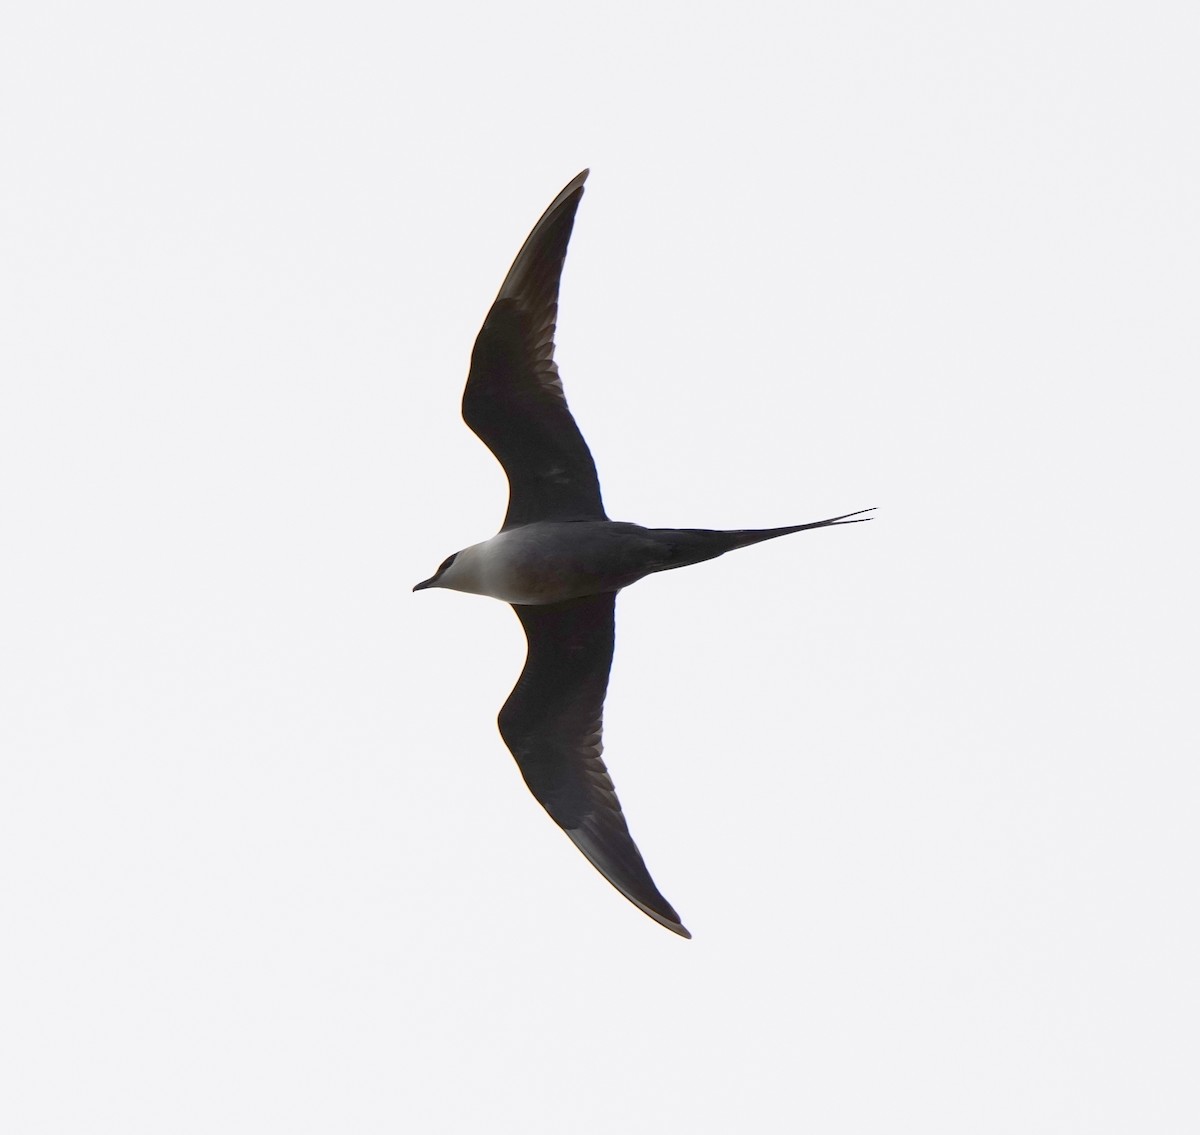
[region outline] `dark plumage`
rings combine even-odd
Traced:
[[[592,456],[568,408],[553,355],[560,275],[587,171],[583,171],[555,198],[522,246],[477,337],[463,400],[463,418],[500,461],[510,484],[509,508],[499,535],[447,558],[434,576],[413,588],[442,587],[492,596],[512,603],[525,631],[529,649],[521,676],[499,715],[499,729],[533,795],[598,870],[637,907],[673,932],[690,938],[674,909],[658,890],[632,838],[601,755],[603,708],[613,653],[615,592],[649,574],[697,563],[749,545],[799,531],[868,519],[859,512],[807,524],[764,530],[651,529],[607,519]]]

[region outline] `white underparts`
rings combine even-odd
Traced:
[[[460,551],[433,586],[478,594],[521,605],[543,605],[589,595],[619,590],[651,570],[653,546],[634,526],[600,522],[539,522],[502,532],[487,541]],[[639,566],[645,554],[645,568]]]

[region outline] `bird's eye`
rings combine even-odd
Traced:
[[[447,569],[455,559],[458,553],[454,553],[443,561],[438,570],[439,575]]]

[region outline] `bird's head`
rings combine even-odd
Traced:
[[[442,581],[444,575],[455,561],[459,554],[455,552],[444,560],[432,577],[417,584],[412,588],[414,592],[424,589],[447,586]]]

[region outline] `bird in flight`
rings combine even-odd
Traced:
[[[498,716],[498,727],[532,794],[593,865],[623,895],[657,923],[688,939],[691,935],[656,886],[629,831],[602,756],[602,716],[614,646],[614,612],[617,592],[647,575],[713,559],[729,551],[799,531],[867,520],[868,509],[816,522],[764,530],[653,529],[607,519],[592,455],[567,405],[553,352],[561,272],[588,170],[573,179],[550,204],[519,251],[476,338],[462,405],[463,420],[502,464],[511,489],[506,517],[498,535],[448,556],[433,575],[412,590],[442,588],[488,596],[511,604],[526,633],[528,651],[523,671]]]

